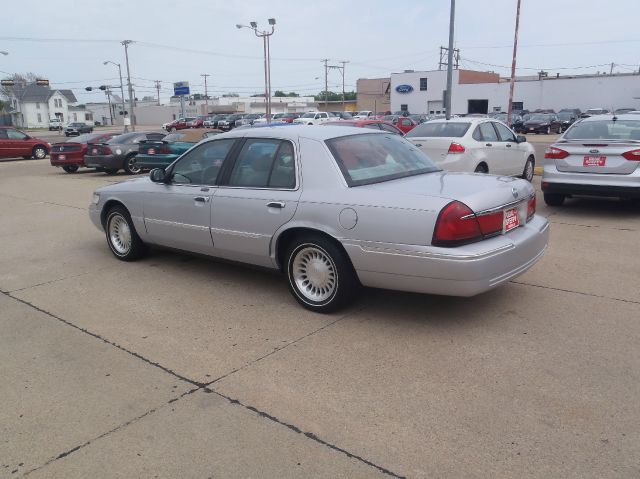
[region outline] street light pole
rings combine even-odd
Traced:
[[[446,115],[448,121],[451,117],[451,107],[452,87],[453,65],[454,31],[455,9],[455,0],[451,0],[450,13],[449,39],[448,48],[447,75],[447,82],[445,103]]]
[[[263,39],[264,60],[265,92],[265,106],[267,123],[271,123],[271,104],[270,69],[270,55],[269,38],[274,32],[276,22],[274,18],[269,18],[268,22],[271,27],[271,31],[259,31],[257,23],[254,21],[250,22],[250,26],[240,24],[236,24],[237,29],[246,28],[253,30],[256,36]]]
[[[519,26],[520,8],[520,0],[518,0],[517,3],[516,19],[512,63],[509,94],[508,109],[507,123],[510,127],[512,124],[513,98],[515,80],[516,68],[516,64],[517,46]]]
[[[124,113],[126,110],[123,81],[121,68],[121,64],[111,61],[104,61],[102,65],[112,64],[118,67],[119,73],[120,84],[121,96],[122,106],[123,124],[124,122]],[[124,133],[128,133],[128,126],[124,123]]]
[[[128,55],[128,46],[133,42],[130,40],[125,40],[120,43],[125,46],[125,55],[127,71],[127,78],[129,98],[129,117],[132,131],[135,131],[134,102],[133,95],[133,90],[131,81],[130,70]],[[126,129],[126,123],[125,126]]]
[[[207,77],[211,75],[208,74],[201,74],[202,77],[204,77],[205,97],[205,106],[206,112],[205,110],[205,115],[209,115],[208,106],[208,100],[207,81]]]

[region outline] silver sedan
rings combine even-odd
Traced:
[[[94,225],[106,232],[107,245],[118,259],[129,261],[142,257],[150,244],[164,246],[281,270],[286,275],[293,297],[306,308],[320,312],[334,311],[351,301],[362,286],[444,295],[471,296],[488,290],[523,273],[541,258],[548,244],[548,220],[535,214],[535,191],[528,181],[507,177],[441,171],[417,147],[397,135],[357,128],[289,126],[234,131],[200,142],[165,170],[154,169],[149,176],[103,187],[95,192],[89,212]]]

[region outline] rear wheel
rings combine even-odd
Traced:
[[[565,195],[553,193],[544,193],[543,197],[545,202],[548,206],[562,206],[565,200]]]
[[[305,308],[321,313],[328,313],[336,310],[344,306],[353,300],[359,291],[360,285],[354,270],[346,254],[332,241],[319,235],[309,235],[296,238],[288,248],[286,272],[289,284],[289,288],[295,299]]]
[[[125,261],[133,261],[143,256],[148,249],[137,234],[128,211],[123,206],[116,206],[108,212],[105,224],[105,231],[108,244],[113,254],[119,259]]]
[[[475,168],[474,172],[479,173],[487,174],[488,172],[488,168],[486,164],[482,163]]]
[[[131,155],[126,158],[123,167],[126,173],[129,174],[139,174],[141,171],[141,169],[136,163],[135,155]]]
[[[525,164],[522,176],[523,179],[525,179],[530,182],[533,180],[534,172],[534,166],[535,168],[534,160],[533,156],[530,156],[527,160]]]
[[[78,165],[65,165],[64,167],[63,165],[63,170],[68,173],[75,173],[78,169],[79,168]]]

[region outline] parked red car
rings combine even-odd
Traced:
[[[368,119],[362,120],[349,120],[329,121],[321,124],[323,125],[332,126],[351,126],[385,131],[403,136],[404,134],[399,128],[388,122],[380,120]]]
[[[412,118],[407,116],[387,115],[383,119],[391,123],[398,128],[405,134],[407,133],[417,126],[419,123]]]
[[[188,122],[187,123],[188,128],[203,128],[204,126],[204,121],[209,117],[207,116],[199,116]]]
[[[77,171],[79,167],[85,167],[84,158],[87,152],[89,144],[105,142],[117,134],[115,133],[90,133],[81,135],[71,140],[64,142],[56,143],[51,146],[50,161],[52,166],[61,167],[68,173],[73,173]]]
[[[13,127],[0,126],[0,158],[17,158],[21,157],[25,159],[44,159],[49,152],[52,146],[47,141],[32,137],[25,133]]]
[[[184,129],[191,128],[190,123],[197,119],[194,117],[187,117],[185,118],[179,118],[165,125],[164,126],[166,131],[170,132]]]
[[[278,118],[277,122],[278,121],[282,121],[288,123],[292,123],[294,119],[299,118],[301,115],[297,113],[285,113],[282,117]]]

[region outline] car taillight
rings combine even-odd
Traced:
[[[164,145],[157,149],[157,151],[161,154],[169,154],[171,153],[171,149],[166,145]]]
[[[488,237],[493,236],[502,232],[503,227],[504,215],[502,210],[493,213],[480,215],[476,216],[481,232],[484,237]]]
[[[569,156],[569,154],[567,151],[551,146],[552,147],[548,147],[545,151],[544,158],[551,159],[563,159]]]
[[[637,150],[633,150],[623,153],[622,156],[626,159],[630,161],[640,161],[640,149],[635,149]]]
[[[100,154],[104,155],[108,155],[113,153],[112,152],[110,148],[108,147],[101,147],[99,150]]]
[[[452,142],[449,147],[448,152],[450,154],[455,154],[464,153],[466,148],[462,145],[458,143],[454,142]]]
[[[527,207],[527,222],[529,222],[534,215],[536,211],[536,196],[535,194],[528,200]]]
[[[455,246],[469,243],[481,240],[483,236],[480,225],[477,218],[471,209],[466,205],[458,201],[453,201],[444,207],[439,214],[434,231],[432,242],[433,246]]]

